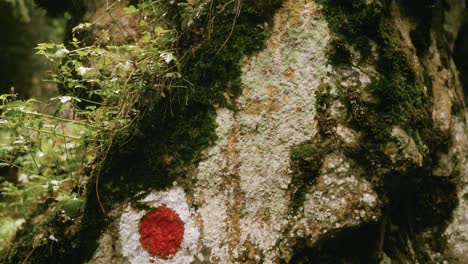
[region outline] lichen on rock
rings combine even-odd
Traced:
[[[237,101],[238,112],[231,112],[223,108],[217,111],[217,134],[219,139],[214,146],[208,149],[207,159],[200,162],[196,177],[197,181],[194,195],[203,224],[203,245],[210,249],[210,254],[204,258],[214,262],[242,262],[249,261],[269,263],[278,261],[280,252],[277,244],[283,239],[283,231],[289,224],[289,196],[288,189],[291,179],[289,168],[289,151],[291,146],[310,139],[315,132],[314,125],[314,93],[320,83],[321,76],[325,76],[328,70],[325,51],[328,38],[327,26],[320,17],[317,5],[311,1],[302,2],[286,1],[275,16],[273,31],[264,50],[243,61],[242,80],[244,91]],[[254,245],[253,249],[247,245]]]
[[[187,93],[175,93],[188,101],[166,98],[153,103],[141,125],[139,135],[123,148],[112,149],[113,168],[101,176],[101,193],[108,195],[112,209],[105,219],[93,214],[84,220],[97,219],[91,226],[103,231],[90,263],[299,263],[313,260],[322,264],[332,251],[332,262],[389,263],[394,260],[411,263],[428,263],[450,259],[462,259],[466,249],[466,149],[466,108],[459,96],[461,87],[453,64],[447,47],[437,45],[437,34],[423,35],[434,29],[402,2],[396,1],[285,0],[270,21],[269,14],[258,14],[271,1],[247,2],[239,14],[220,14],[210,37],[195,48],[191,46],[189,33],[180,37],[180,48],[189,48],[191,52],[180,72],[192,85]],[[156,239],[149,243],[141,237],[142,229],[148,229],[144,216],[167,206],[166,215],[176,222],[168,228],[177,233],[169,240],[175,244],[170,250],[158,248],[150,243],[168,244]],[[434,238],[446,235],[451,249],[447,250]],[[347,250],[342,249],[359,237],[367,242]],[[152,230],[144,236],[168,234]],[[361,255],[350,251],[368,246]],[[426,38],[431,42],[426,46],[418,41]],[[178,218],[183,222],[183,239],[179,242],[182,228]],[[424,29],[421,34],[414,32],[418,28]],[[449,27],[450,34],[458,30]],[[446,21],[454,27],[458,23]]]

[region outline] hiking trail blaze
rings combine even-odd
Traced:
[[[176,212],[164,204],[154,210],[147,213],[143,216],[139,229],[140,237],[140,242],[145,249],[154,257],[158,257],[166,259],[175,254],[179,249],[180,251],[185,229],[184,223],[180,218],[177,212]]]

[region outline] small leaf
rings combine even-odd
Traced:
[[[63,208],[65,212],[66,215],[70,217],[77,217],[80,212],[84,204],[84,202],[82,199],[75,197],[68,199],[63,201]]]
[[[124,15],[125,14],[131,14],[139,12],[139,11],[135,6],[131,5],[130,6],[123,8]]]

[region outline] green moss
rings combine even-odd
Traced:
[[[209,40],[204,41],[194,54],[187,62],[182,72],[185,79],[189,80],[193,84],[193,88],[189,96],[190,100],[201,103],[233,107],[233,101],[241,94],[242,90],[240,77],[241,73],[240,64],[241,59],[263,49],[265,41],[269,33],[269,29],[264,29],[264,23],[270,23],[272,17],[265,14],[271,14],[270,10],[274,10],[279,6],[277,1],[263,11],[259,8],[264,5],[260,2],[251,5],[243,4],[240,16],[237,18],[233,29],[234,16],[231,14],[221,14],[213,22],[213,27],[215,30],[210,36]],[[190,43],[190,39],[185,40]]]
[[[378,113],[379,117],[376,123],[360,125],[373,130],[378,131],[387,130],[383,127],[399,125],[406,129],[410,127],[421,129],[428,121],[428,113],[423,90],[423,85],[417,82],[406,56],[400,44],[401,40],[399,35],[386,16],[386,5],[380,1],[366,1],[362,0],[356,1],[320,0],[331,30],[335,37],[329,57],[334,64],[346,63],[350,60],[346,49],[347,45],[353,47],[361,53],[361,58],[366,59],[370,57],[370,41],[377,43],[377,51],[378,55],[377,68],[382,77],[373,80],[368,89],[382,100],[377,108],[369,110]]]
[[[77,234],[68,234],[74,225],[79,224],[79,221],[66,218],[58,212],[49,217],[43,224],[27,226],[20,232],[16,235],[21,238],[16,243],[10,254],[5,263],[34,263],[41,264],[64,263],[68,262],[75,263],[80,263],[78,260],[80,256],[79,252],[76,252],[77,246],[71,238]]]
[[[307,141],[297,145],[291,146],[290,151],[291,180],[290,186],[291,196],[291,206],[294,210],[298,210],[304,203],[306,194],[311,185],[315,184],[316,179],[320,176],[320,168],[321,170],[323,160],[326,155],[339,148],[338,145],[340,144],[336,139],[328,137],[325,132],[326,128],[319,127],[321,133],[317,133],[311,141]],[[321,121],[319,121],[319,126],[322,126]]]
[[[373,93],[377,95],[381,100],[380,104],[376,107],[376,111],[378,111],[381,118],[382,118],[381,123],[387,126],[391,126],[398,125],[404,127],[420,127],[427,122],[427,114],[423,100],[424,95],[421,89],[416,84],[412,84],[404,78],[398,78],[398,76],[393,79],[389,79],[385,77],[378,79],[374,79],[367,88]]]
[[[336,64],[345,63],[349,60],[346,52],[335,52],[345,50],[345,46],[351,46],[360,52],[363,59],[369,58],[370,54],[369,42],[377,43],[377,69],[381,76],[373,79],[367,89],[381,100],[377,105],[369,105],[359,100],[358,96],[352,96],[353,91],[348,91],[345,96],[351,99],[346,102],[354,116],[354,121],[360,129],[366,133],[364,137],[366,141],[372,142],[373,152],[379,152],[383,143],[387,140],[392,126],[400,126],[404,129],[423,130],[429,122],[428,105],[426,96],[423,90],[423,85],[417,81],[407,57],[401,45],[401,39],[398,33],[387,16],[387,6],[381,1],[354,1],[320,0],[329,25],[335,37],[334,52],[329,54],[330,60]],[[417,141],[422,142],[426,139],[418,137]]]
[[[383,200],[388,199],[385,214],[388,219],[387,230],[394,230],[385,234],[383,249],[388,253],[392,253],[389,247],[403,253],[388,255],[393,258],[399,258],[405,254],[405,244],[395,243],[392,232],[400,236],[406,233],[418,250],[421,237],[415,238],[414,234],[424,230],[439,230],[432,231],[435,237],[440,235],[439,231],[443,230],[456,205],[456,189],[453,183],[430,176],[432,163],[431,158],[444,142],[434,136],[430,114],[430,104],[424,86],[429,86],[428,76],[423,76],[426,80],[417,77],[409,53],[405,48],[405,43],[391,18],[388,1],[321,0],[327,21],[334,37],[340,40],[338,45],[352,47],[361,53],[361,58],[368,58],[369,50],[359,48],[364,42],[375,43],[377,61],[364,62],[376,66],[378,74],[365,89],[380,99],[378,103],[363,101],[358,91],[343,88],[342,99],[352,116],[351,126],[362,133],[360,148],[349,154],[367,170],[376,188]],[[400,126],[413,138],[424,158],[423,167],[409,168],[404,172],[395,170],[394,165],[384,153],[385,146],[391,138],[391,132],[393,126]],[[441,1],[425,0],[397,2],[405,16],[410,16],[413,22],[418,23],[418,32],[412,31],[411,37],[418,50],[417,55],[423,57],[430,42],[429,31],[437,17],[436,10]],[[342,65],[334,53],[330,53],[330,61]],[[346,68],[347,55],[343,60]]]
[[[304,143],[290,147],[290,152],[291,166],[292,172],[292,177],[290,185],[292,189],[292,206],[294,210],[296,210],[303,205],[307,188],[314,183],[315,179],[319,176],[319,172],[322,164],[322,160],[324,156],[324,152],[327,148],[320,144],[322,142],[304,142]]]
[[[292,163],[292,168],[296,173],[296,175],[301,175],[301,182],[311,182],[317,175],[319,171],[321,164],[321,156],[319,152],[314,145],[308,143],[298,145],[291,147],[290,154],[291,159]]]
[[[383,5],[378,1],[371,1],[371,2],[363,0],[319,0],[318,3],[322,5],[325,14],[331,31],[333,34],[336,41],[331,43],[333,47],[329,50],[343,50],[343,44],[346,43],[361,53],[361,56],[364,60],[369,58],[371,54],[371,48],[370,41],[378,35],[378,30],[374,25],[378,25],[380,20],[383,9]],[[337,62],[345,58],[338,58],[332,54],[330,58],[332,63]]]

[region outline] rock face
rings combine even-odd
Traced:
[[[214,104],[217,140],[207,148],[164,189],[148,188],[113,205],[89,263],[446,263],[468,263],[468,226],[467,209],[468,153],[466,101],[453,57],[453,47],[462,21],[464,1],[450,0],[445,7],[438,1],[423,1],[417,4],[398,1],[285,0],[274,15],[272,31],[263,50],[240,60],[242,94],[235,99],[231,108]],[[142,243],[140,227],[143,215],[162,206],[172,209],[178,216],[165,220],[167,225],[180,218],[184,226],[183,238],[175,253],[169,257],[152,256]],[[97,16],[103,12],[103,1],[97,1]],[[176,243],[175,237],[165,234],[167,243]],[[136,31],[128,30],[129,37],[137,35]],[[97,29],[106,28],[105,20]],[[129,28],[135,24],[127,20]]]
[[[206,150],[206,157],[198,165],[192,176],[194,185],[183,185],[192,208],[192,216],[201,234],[197,246],[197,254],[193,253],[195,262],[224,263],[276,263],[282,259],[289,260],[293,254],[292,249],[299,238],[306,238],[310,246],[335,230],[377,221],[380,216],[379,201],[371,183],[363,177],[364,171],[342,153],[333,153],[325,157],[316,184],[301,190],[304,194],[304,200],[299,208],[295,208],[292,199],[296,186],[292,182],[293,172],[290,165],[290,147],[312,140],[317,131],[316,122],[315,93],[331,69],[326,53],[330,35],[327,24],[314,1],[286,1],[275,16],[273,32],[264,50],[242,61],[242,75],[243,93],[236,102],[238,110],[234,111],[221,108],[217,110],[217,142]],[[92,262],[100,263],[106,254],[127,254],[127,244],[138,245],[138,240],[121,237],[123,249],[109,252],[105,234]],[[355,134],[341,125],[337,128],[346,144],[356,144]],[[151,263],[148,255],[145,260],[132,257],[126,258],[132,263]],[[128,229],[121,224],[129,215],[129,209],[123,209],[119,230]],[[138,223],[140,213],[135,215],[133,221]],[[133,245],[131,252],[138,252]]]
[[[450,51],[430,46],[425,56],[417,55],[411,35],[415,26],[401,10],[406,7],[392,2],[390,22],[401,35],[400,44],[409,48],[404,53],[417,80],[425,79],[422,73],[424,68],[432,82],[431,107],[432,130],[439,135],[448,146],[448,153],[440,148],[440,140],[429,148],[409,119],[387,128],[389,132],[385,138],[377,137],[381,131],[370,132],[363,122],[381,122],[375,108],[390,101],[368,89],[376,79],[386,75],[377,70],[378,51],[373,50],[367,63],[358,59],[357,51],[350,47],[352,60],[347,64],[335,65],[328,59],[337,32],[331,32],[324,8],[315,1],[291,1],[285,1],[275,15],[273,30],[264,50],[242,60],[242,95],[235,101],[236,111],[223,108],[216,109],[217,141],[205,151],[203,157],[189,173],[188,180],[176,180],[172,190],[154,192],[142,201],[151,204],[149,209],[137,209],[131,203],[116,205],[112,212],[116,220],[108,226],[90,263],[190,263],[264,263],[321,261],[315,254],[345,231],[370,225],[375,227],[374,255],[360,258],[385,263],[391,260],[409,262],[455,260],[459,263],[466,263],[467,247],[466,188],[467,170],[466,109],[461,98],[462,90],[454,63],[441,62],[441,56],[451,56]],[[161,204],[176,208],[187,228],[181,249],[172,259],[152,258],[139,242],[138,223],[144,213]],[[458,206],[451,221],[451,209],[444,213],[437,224],[427,224],[418,217],[439,217],[429,203],[432,198],[411,181],[434,181],[417,177],[428,167],[434,177],[448,177],[458,183]],[[436,248],[429,245],[443,230],[448,240],[448,248]],[[420,214],[411,207],[403,209],[410,211],[400,214],[402,198],[423,208]],[[451,34],[457,34],[460,24],[452,17],[446,24]],[[414,221],[417,235],[405,229],[400,221]],[[444,205],[453,209],[454,198],[449,193],[442,201]],[[436,166],[427,165],[429,151],[437,154]],[[303,151],[298,156],[299,167],[295,166],[292,152],[295,148]],[[356,255],[337,257],[336,261],[356,261]],[[379,145],[382,151],[367,149],[369,143]],[[363,8],[376,7],[374,3],[366,3]],[[455,5],[445,13],[456,13]],[[400,244],[394,242],[394,236],[402,239]],[[431,187],[438,193],[437,184]],[[401,220],[415,216],[415,220]],[[433,37],[434,46],[438,39]]]
[[[325,48],[329,37],[326,23],[319,19],[318,6],[313,2],[297,4],[290,0],[276,15],[273,34],[265,50],[244,61],[242,77],[244,91],[238,101],[239,110],[235,113],[222,109],[218,110],[218,133],[219,140],[216,145],[208,150],[208,159],[201,162],[198,167],[197,182],[194,194],[203,223],[204,246],[211,249],[211,254],[205,257],[212,261],[229,262],[257,261],[276,262],[280,253],[277,245],[284,239],[284,232],[291,224],[290,188],[291,178],[289,166],[289,147],[309,139],[316,131],[313,126],[315,113],[314,104],[314,93],[318,86],[321,76],[325,76],[327,70]],[[287,19],[291,16],[302,18],[297,21]],[[221,222],[218,226],[213,222]]]

